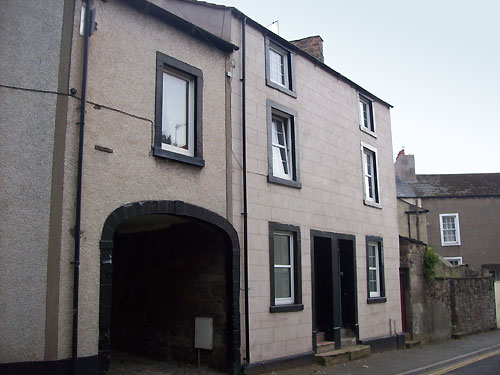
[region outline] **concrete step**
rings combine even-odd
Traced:
[[[317,363],[326,366],[334,365],[354,360],[368,356],[370,354],[371,350],[369,345],[357,345],[353,346],[347,347],[315,355],[315,359]]]
[[[354,337],[355,335],[353,331],[351,329],[347,328],[341,328],[340,333],[341,331],[341,337]]]
[[[325,332],[317,332],[316,334],[316,338],[317,342],[320,342],[325,341]]]
[[[344,347],[348,347],[355,346],[356,344],[356,337],[342,337],[341,340],[341,346]]]
[[[409,341],[405,341],[405,348],[408,349],[414,348],[420,346],[421,342],[420,340],[407,340]]]
[[[335,349],[334,344],[334,342],[330,341],[318,341],[317,344],[317,353],[323,353],[331,351]]]

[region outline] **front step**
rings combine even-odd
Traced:
[[[371,350],[369,345],[356,345],[352,346],[317,354],[315,356],[316,363],[326,366],[334,365],[354,360],[365,357],[370,355]]]
[[[319,354],[332,351],[333,350],[335,350],[335,343],[331,341],[322,341],[317,343],[317,354]]]
[[[344,347],[348,347],[355,346],[356,344],[356,337],[342,337],[341,340],[341,346]]]
[[[411,349],[420,346],[421,342],[420,340],[407,340],[409,341],[405,341],[405,348],[407,349]]]

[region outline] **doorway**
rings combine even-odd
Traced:
[[[356,285],[356,266],[354,246],[354,240],[337,239],[339,259],[340,283],[341,307],[342,322],[341,326],[345,332],[344,336],[352,336],[356,334],[357,322]]]
[[[312,289],[313,323],[313,342],[315,350],[319,341],[334,341],[336,350],[342,347],[342,343],[349,337],[355,337],[356,342],[359,338],[359,329],[357,317],[357,285],[355,247],[355,237],[351,235],[311,230],[311,251],[313,290]]]

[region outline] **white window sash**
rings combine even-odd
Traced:
[[[187,148],[183,148],[168,144],[162,142],[162,149],[190,156],[194,156],[194,123],[195,91],[194,78],[177,72],[169,71],[163,73],[163,90],[162,117],[162,126],[166,126],[168,117],[169,116],[167,106],[167,102],[169,99],[167,92],[167,77],[170,76],[183,80],[187,82],[187,93],[186,97],[187,105],[186,121],[187,131],[181,126],[175,128],[174,133],[174,138],[180,132],[185,132],[187,139]]]
[[[381,207],[381,201],[378,180],[378,171],[377,150],[365,142],[361,142],[362,175],[363,181],[364,202],[372,206]]]
[[[459,217],[458,213],[454,213],[450,214],[439,214],[440,222],[441,244],[443,246],[455,246],[461,244],[459,224]]]
[[[444,259],[451,263],[453,265],[462,265],[463,263],[462,257],[444,257]]]
[[[368,259],[369,268],[368,266],[369,271],[375,271],[375,280],[371,279],[370,276],[370,272],[368,273],[369,275],[369,287],[370,289],[371,282],[374,281],[376,282],[376,290],[372,291],[369,290],[370,299],[371,298],[375,297],[379,297],[381,296],[380,287],[380,268],[379,249],[379,245],[376,243],[369,243],[368,246],[372,248],[374,252],[375,264],[375,266],[370,266],[370,260]],[[370,257],[370,249],[368,252],[368,256]]]
[[[359,123],[362,130],[366,131],[375,136],[375,119],[373,102],[369,99],[366,98],[360,94],[358,94],[359,118]],[[365,112],[366,114],[366,121],[365,118]]]
[[[288,88],[288,54],[285,52],[280,50],[275,47],[269,47],[269,64],[270,80],[275,83],[283,87]]]
[[[278,264],[274,263],[274,269],[280,268],[289,269],[290,271],[290,281],[289,279],[290,285],[289,284],[290,291],[290,297],[283,298],[279,298],[275,297],[275,305],[293,304],[295,300],[294,281],[294,254],[293,241],[293,237],[292,233],[286,232],[274,232],[273,236],[286,236],[288,239],[289,258],[290,264]],[[273,284],[273,288],[275,287]]]
[[[291,180],[293,177],[293,163],[291,149],[291,123],[290,118],[284,118],[273,116],[272,119],[272,152],[273,176]],[[278,121],[282,123],[282,128],[284,133],[282,138],[283,140],[283,144],[280,143],[278,135],[278,127],[277,123]],[[287,170],[285,172],[285,165]],[[282,154],[284,158],[283,160]]]
[[[370,201],[375,201],[376,199],[375,191],[374,166],[374,156],[371,152],[364,150],[363,155],[364,153],[364,158],[363,162],[364,166],[365,188],[365,198]]]

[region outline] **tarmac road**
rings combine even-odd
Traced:
[[[500,350],[472,358],[441,370],[432,373],[429,375],[496,375],[500,374]]]

